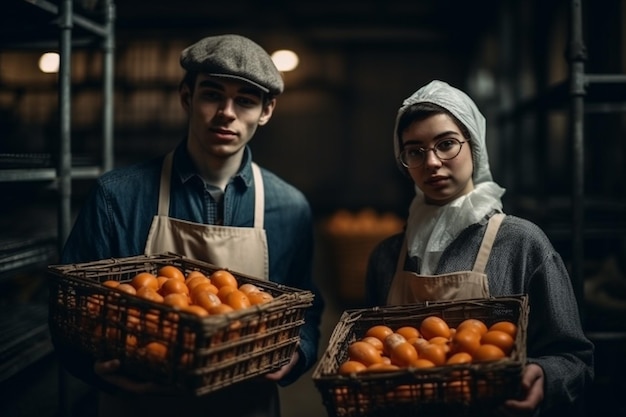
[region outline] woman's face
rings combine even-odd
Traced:
[[[417,167],[407,169],[416,186],[424,193],[426,203],[436,205],[444,205],[472,191],[474,187],[472,178],[473,164],[470,146],[451,117],[446,114],[437,114],[422,120],[414,121],[402,132],[401,139],[403,149],[412,148],[431,149],[439,144],[443,149],[447,143],[442,141],[453,139],[463,142],[459,154],[452,159],[440,160],[433,150],[427,150],[423,164]]]

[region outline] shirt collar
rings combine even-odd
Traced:
[[[174,154],[173,163],[173,170],[180,177],[181,182],[185,183],[194,177],[199,177],[197,172],[186,147],[186,140],[183,140],[177,147]],[[252,160],[252,154],[250,149],[247,145],[245,148],[241,166],[232,180],[236,184],[240,184],[248,188],[253,185],[253,178],[251,166]]]

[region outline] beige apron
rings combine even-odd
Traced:
[[[260,168],[252,162],[252,168],[255,185],[255,198],[254,227],[232,227],[200,224],[168,217],[169,213],[170,183],[173,153],[169,153],[164,160],[162,172],[158,211],[153,220],[147,240],[145,251],[146,255],[168,252],[173,252],[194,259],[210,262],[219,267],[223,267],[252,276],[269,280],[269,264],[266,234],[264,228],[264,189]]]
[[[201,224],[169,218],[170,182],[173,156],[170,152],[164,159],[161,179],[158,212],[154,217],[146,244],[145,254],[156,254],[166,252],[172,252],[192,258],[211,262],[219,267],[223,267],[259,278],[268,279],[269,272],[267,241],[264,228],[264,188],[259,167],[253,163],[252,167],[255,186],[254,228],[216,226]],[[99,399],[99,417],[176,416],[191,417],[229,415],[240,417],[277,417],[280,411],[278,391],[275,383],[259,377],[230,386],[201,397],[156,395],[148,395],[114,396],[101,392]]]
[[[416,273],[404,270],[407,248],[405,239],[398,261],[396,270],[387,299],[387,305],[397,305],[410,304],[428,301],[442,301],[489,297],[488,279],[484,272],[496,234],[505,215],[501,213],[497,213],[489,219],[488,225],[479,250],[473,269],[469,271],[462,271],[438,275],[420,275]]]

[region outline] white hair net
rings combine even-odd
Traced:
[[[397,131],[398,122],[403,114],[411,105],[424,102],[436,104],[448,110],[469,130],[471,137],[471,147],[474,165],[473,178],[474,184],[492,180],[485,141],[486,131],[486,123],[485,118],[471,98],[465,93],[443,81],[434,80],[418,90],[404,101],[398,112],[394,129],[394,149],[396,160],[399,156],[401,141]]]
[[[407,249],[410,256],[421,259],[421,275],[435,274],[443,251],[466,227],[479,221],[492,212],[502,210],[501,196],[506,191],[493,181],[490,170],[486,145],[486,120],[471,98],[463,92],[442,81],[433,80],[403,101],[397,115],[394,128],[394,150],[397,161],[400,153],[400,138],[397,131],[400,118],[412,104],[426,102],[436,104],[446,109],[456,117],[470,132],[470,137],[473,165],[473,176],[474,190],[443,206],[430,205],[425,202],[424,196],[419,188],[415,187],[416,195],[409,208],[406,231]]]

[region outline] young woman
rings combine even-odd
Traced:
[[[524,219],[503,214],[501,198],[505,190],[494,182],[491,175],[485,141],[485,119],[475,104],[465,93],[441,81],[432,81],[405,100],[399,110],[394,131],[394,149],[400,168],[414,181],[416,194],[410,206],[405,231],[382,242],[371,254],[367,275],[367,298],[370,305],[395,305],[437,300],[449,300],[527,294],[530,308],[527,337],[527,363],[522,376],[523,397],[506,401],[503,410],[506,415],[578,415],[584,413],[583,394],[593,377],[593,345],[583,334],[577,304],[566,267],[545,234],[538,226]]]

